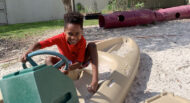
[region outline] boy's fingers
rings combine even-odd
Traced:
[[[25,63],[26,61],[27,55],[29,54],[26,54],[22,55],[22,56],[20,60],[21,60],[21,62]]]
[[[25,62],[26,60],[24,56],[22,56],[20,60],[21,62]]]
[[[91,90],[94,94],[96,91],[94,87],[93,87],[90,88],[93,90]]]
[[[96,86],[92,86],[93,93],[94,92],[96,92],[97,88]]]
[[[97,88],[95,86],[89,85],[88,87],[88,91],[92,93],[95,93]]]
[[[61,70],[62,73],[67,74],[68,74],[68,71],[66,70]]]
[[[87,88],[90,93],[93,93],[92,87],[89,87]]]

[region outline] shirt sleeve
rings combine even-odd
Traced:
[[[53,45],[56,45],[60,40],[60,36],[62,35],[57,35],[55,36],[54,36],[45,40],[39,42],[41,46],[41,50],[43,48],[49,47]]]
[[[84,40],[83,43],[82,43],[78,54],[77,61],[82,63],[84,60],[86,48],[86,40]]]

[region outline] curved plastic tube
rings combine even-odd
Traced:
[[[115,12],[111,14],[100,15],[99,18],[99,25],[100,27],[109,28],[126,27],[140,25],[145,24],[149,24],[158,21],[166,21],[170,20],[179,19],[190,18],[190,5],[184,5],[186,6],[171,7],[173,8],[160,9],[156,11],[148,10],[139,10],[127,11]]]
[[[185,6],[171,7],[173,8],[160,9],[156,11],[155,12],[156,20],[159,21],[165,21],[179,19],[190,18],[190,5],[185,5]]]
[[[99,23],[100,27],[108,28],[125,27],[140,25],[144,24],[148,24],[154,22],[155,20],[154,12],[150,10],[137,10],[133,11],[127,11],[119,12],[115,12],[111,14],[101,15],[99,17]]]

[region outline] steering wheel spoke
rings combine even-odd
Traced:
[[[57,68],[61,67],[64,63],[64,62],[65,61],[61,60],[55,64],[54,67]],[[68,66],[67,68],[65,64],[64,69],[64,70],[68,70]]]
[[[38,65],[31,57],[27,57],[27,59],[32,66],[37,66]]]
[[[32,58],[27,56],[27,61],[29,61],[29,63],[33,66],[37,66],[38,65]],[[26,69],[27,68],[26,63],[22,63],[23,68]]]

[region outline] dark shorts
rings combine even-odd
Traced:
[[[87,67],[90,63],[90,61],[85,62],[87,63],[82,63],[82,68],[83,68]]]

